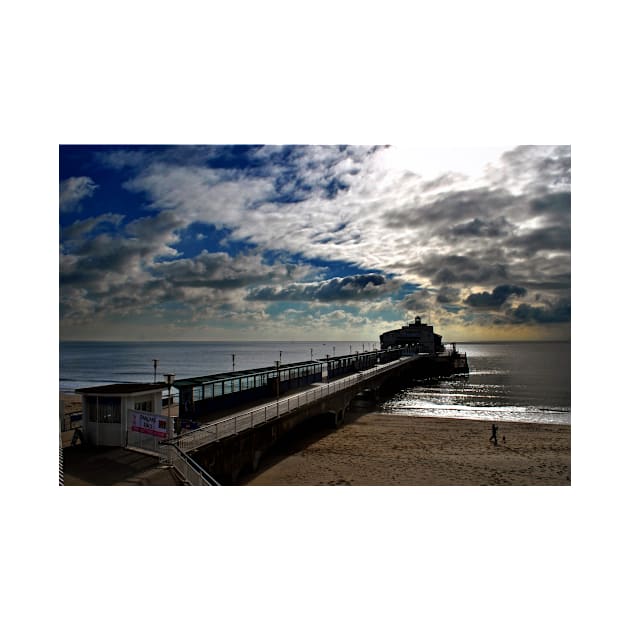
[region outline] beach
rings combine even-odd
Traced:
[[[74,430],[70,421],[70,414],[75,413],[82,412],[82,399],[81,395],[64,392],[60,392],[59,396],[60,402],[60,411],[63,404],[64,420],[63,427],[66,429],[61,432],[62,444],[64,448],[70,446],[74,434]]]
[[[466,486],[497,485],[546,486],[571,485],[571,426],[564,424],[502,422],[498,416],[494,423],[498,425],[497,446],[490,441],[492,421],[419,417],[358,409],[347,413],[344,424],[336,429],[322,428],[300,431],[264,457],[257,472],[240,479],[241,485],[286,486],[302,485],[417,486]],[[80,395],[61,394],[66,412],[82,410]],[[70,446],[73,430],[62,433],[63,447]]]
[[[474,486],[489,485],[546,486],[571,485],[571,426],[567,425],[503,422],[497,417],[498,445],[490,441],[492,423],[487,421],[441,418],[427,418],[369,412],[353,412],[346,415],[346,423],[335,430],[325,430],[299,438],[264,460],[258,473],[242,479],[244,485],[290,486],[295,485],[367,485]]]

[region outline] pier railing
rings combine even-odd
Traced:
[[[161,443],[161,451],[160,460],[166,462],[176,470],[184,481],[186,485],[199,486],[216,486],[220,485],[213,477],[175,444],[171,443]]]
[[[172,444],[185,453],[222,439],[263,424],[299,408],[326,398],[374,377],[388,372],[404,364],[415,360],[418,356],[406,356],[392,362],[374,367],[347,377],[342,378],[326,384],[322,384],[310,390],[279,399],[273,402],[207,424],[199,428],[185,433],[163,444]]]

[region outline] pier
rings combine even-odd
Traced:
[[[236,482],[242,473],[257,470],[262,457],[280,440],[287,437],[300,425],[311,418],[333,427],[340,426],[354,399],[361,394],[376,399],[385,392],[391,393],[416,379],[447,376],[468,372],[467,356],[456,351],[455,343],[450,352],[446,352],[440,336],[417,316],[415,321],[397,330],[388,331],[380,336],[381,348],[335,356],[314,360],[294,363],[275,362],[274,366],[175,379],[174,373],[165,374],[165,381],[149,383],[116,383],[75,390],[83,397],[81,427],[76,426],[73,439],[94,447],[115,447],[133,450],[158,458],[161,466],[172,467],[186,485],[217,485]],[[60,437],[67,415],[60,408]],[[164,399],[164,389],[168,387],[168,397]],[[175,413],[170,412],[175,403]]]
[[[296,393],[277,397],[275,401],[257,405],[214,420],[162,443],[163,459],[180,470],[180,474],[191,477],[190,483],[201,485],[216,483],[215,478],[234,483],[242,472],[257,469],[261,458],[278,440],[307,419],[318,416],[328,416],[331,426],[340,426],[353,399],[361,392],[370,391],[375,393],[388,384],[401,384],[413,378],[448,375],[463,370],[458,363],[462,356],[454,354],[418,354],[410,352],[396,359],[326,382],[316,382]]]

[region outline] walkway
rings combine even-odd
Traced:
[[[276,401],[248,409],[208,423],[197,429],[184,433],[170,441],[186,453],[226,437],[240,433],[306,406],[362,384],[368,387],[370,381],[404,365],[417,360],[419,355],[401,357],[403,358],[345,377],[326,383],[314,385],[311,389],[280,398]]]

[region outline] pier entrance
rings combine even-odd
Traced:
[[[127,438],[126,447],[150,452],[159,455],[163,450],[160,446],[160,442],[173,436],[172,422],[168,417],[143,411],[128,409],[127,414]]]

